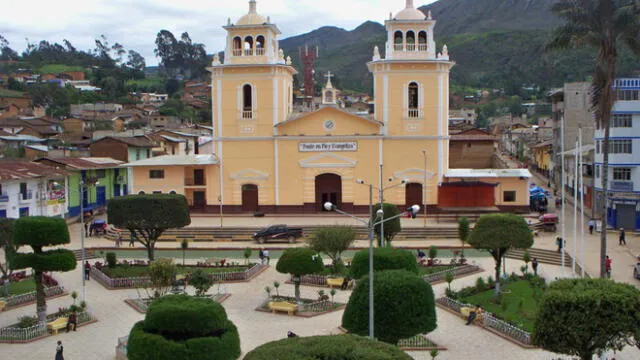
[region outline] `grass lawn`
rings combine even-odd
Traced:
[[[81,66],[70,66],[62,64],[47,64],[49,65],[44,65],[40,67],[39,72],[43,74],[54,73],[68,72],[75,71],[79,71],[84,72],[85,68]]]
[[[148,276],[148,267],[144,266],[118,266],[114,269],[107,267],[103,267],[102,271],[110,277],[115,278],[133,277]],[[199,269],[203,270],[206,273],[212,274],[215,273],[239,272],[247,270],[249,268],[243,266],[239,267],[204,267],[200,268],[192,267],[178,267],[178,274],[184,274],[191,273]]]
[[[24,96],[24,92],[11,90],[7,89],[0,88],[0,96],[4,97],[15,98],[21,98]]]
[[[419,274],[422,275],[427,275],[438,272],[451,270],[457,267],[456,265],[440,265],[438,266],[419,266]]]
[[[480,304],[485,310],[494,314],[498,317],[527,331],[532,332],[538,305],[533,295],[535,292],[527,280],[521,280],[516,282],[508,284],[502,296],[507,304],[505,309],[501,304],[495,303],[491,301],[494,297],[494,289],[462,299],[462,301],[473,305]]]
[[[29,280],[25,280],[18,282],[11,282],[9,285],[9,294],[12,295],[18,295],[35,291],[35,281],[32,279],[27,279]]]

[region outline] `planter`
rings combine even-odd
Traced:
[[[47,323],[40,323],[28,328],[18,328],[13,326],[9,326],[4,328],[0,328],[0,343],[27,343],[41,339],[50,335],[47,330]],[[98,321],[88,312],[82,312],[77,314],[78,316],[78,327]],[[57,314],[47,315],[47,322],[53,321],[60,316]]]
[[[305,317],[313,317],[342,309],[347,305],[342,303],[333,302],[330,300],[321,300],[301,299],[302,304],[298,305],[298,309],[294,315],[294,316]],[[259,307],[254,310],[258,311],[272,313],[268,306],[269,302],[274,301],[286,301],[292,303],[296,302],[295,298],[280,296],[271,296]],[[287,313],[279,312],[277,313],[287,315]]]
[[[468,275],[482,271],[482,270],[479,266],[466,264],[467,265],[462,265],[457,267],[453,269],[449,269],[429,274],[424,276],[423,278],[426,282],[430,283],[434,283],[438,282],[443,281],[447,273],[450,272],[454,275],[454,279],[455,278]]]
[[[1,300],[6,302],[7,309],[5,311],[11,308],[18,307],[33,303],[36,301],[36,291],[31,292],[13,296],[6,298],[2,298]],[[46,298],[51,298],[61,296],[66,294],[65,289],[61,286],[54,286],[45,288],[45,294]]]
[[[139,313],[144,314],[147,312],[149,304],[154,300],[152,299],[143,299],[140,298],[136,299],[128,299],[124,300],[126,304],[130,306]],[[231,296],[231,294],[225,293],[211,294],[211,298],[215,301],[219,303],[223,302]]]

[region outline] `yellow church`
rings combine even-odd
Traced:
[[[449,57],[446,45],[439,48],[434,39],[435,20],[414,7],[412,0],[406,0],[406,7],[385,21],[388,36],[383,57],[377,46],[372,51],[372,60],[366,64],[374,79],[374,110],[372,114],[352,113],[338,105],[338,88],[334,90],[329,73],[318,110],[293,105],[293,77],[297,72],[278,44],[279,29],[269,18],[258,14],[256,0],[250,0],[248,13],[233,23],[230,19],[225,27],[227,38],[223,63],[216,54],[209,69],[211,74],[214,153],[182,156],[161,156],[131,163],[133,193],[177,193],[185,195],[194,209],[210,213],[313,213],[323,211],[323,203],[330,201],[344,211],[363,213],[368,211],[370,184],[384,189],[384,201],[400,206],[425,205],[432,211],[460,208],[491,208],[508,211],[527,209],[529,201],[528,187],[531,175],[526,169],[484,170],[449,169],[449,74],[455,64]],[[374,202],[379,201],[377,189]]]

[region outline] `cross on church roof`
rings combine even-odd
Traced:
[[[332,87],[331,78],[332,77],[336,76],[330,72],[332,71],[328,71],[326,75],[323,76],[326,77],[328,79],[327,82],[326,88],[330,88]]]

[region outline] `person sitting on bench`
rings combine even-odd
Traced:
[[[476,305],[476,308],[471,311],[470,312],[467,321],[466,325],[469,325],[473,323],[473,322],[479,314],[481,314],[483,310],[481,306],[480,305]]]
[[[341,290],[346,290],[348,288],[350,280],[352,280],[348,277],[344,277],[341,286]]]
[[[67,332],[69,332],[71,326],[73,329],[73,331],[76,331],[77,325],[77,316],[76,311],[73,311],[72,314],[69,315],[66,330],[67,328]]]

